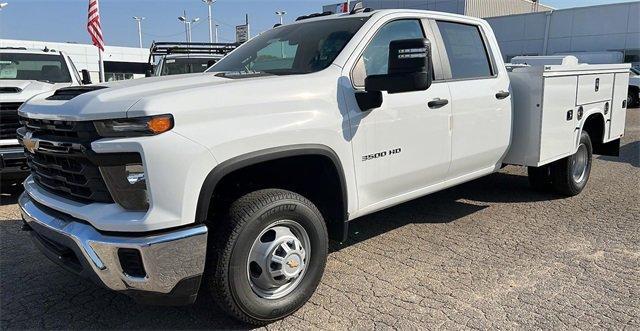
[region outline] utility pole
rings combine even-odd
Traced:
[[[250,27],[249,20],[249,15],[247,14],[245,14],[245,21],[247,29],[247,38],[248,40],[251,39]]]
[[[212,6],[215,2],[217,0],[202,0],[203,4],[204,2],[208,7],[208,13],[209,33],[209,40],[211,44],[213,41],[213,27],[212,10]],[[216,43],[217,41],[217,36],[216,38]]]
[[[133,18],[136,22],[137,21],[138,30],[139,38],[139,48],[143,48],[142,30],[141,25],[142,20],[146,19],[144,18],[146,17],[141,17],[133,16]]]
[[[283,17],[288,13],[285,11],[276,11],[275,14],[279,16],[279,21],[280,25],[283,25]]]

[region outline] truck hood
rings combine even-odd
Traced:
[[[59,88],[71,86],[71,83],[59,83],[53,84],[39,81],[21,80],[0,80],[0,89],[3,91],[0,94],[0,102],[23,102],[38,94],[55,90]]]
[[[22,116],[44,119],[77,121],[82,120],[94,120],[126,117],[128,110],[142,99],[151,99],[159,95],[169,95],[201,88],[210,88],[220,85],[232,84],[249,80],[270,79],[266,77],[233,79],[218,77],[210,73],[199,73],[195,74],[155,77],[122,81],[94,85],[97,89],[80,94],[68,100],[47,100],[55,91],[38,95],[23,106],[20,112]]]

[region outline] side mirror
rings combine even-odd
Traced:
[[[86,69],[82,69],[84,70],[81,70],[82,81],[80,82],[84,85],[87,85],[92,84],[92,83],[89,71]]]
[[[365,90],[373,92],[376,91],[386,91],[391,94],[396,93],[427,90],[432,85],[432,73],[431,62],[432,56],[430,43],[428,39],[408,39],[404,40],[391,41],[389,48],[389,53],[388,74],[384,75],[374,75],[368,76],[365,80]]]

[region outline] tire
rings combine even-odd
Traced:
[[[581,134],[578,150],[574,155],[558,161],[552,165],[553,186],[558,193],[568,196],[575,196],[581,193],[589,180],[592,163],[592,155],[593,151],[590,137],[588,133],[584,131]]]
[[[628,94],[627,102],[628,108],[632,108],[639,107],[640,105],[640,91],[636,88],[632,89],[629,89]]]
[[[552,188],[552,180],[551,167],[548,165],[540,167],[528,167],[528,175],[529,183],[532,189],[539,191],[546,191]]]
[[[219,226],[215,225],[210,255],[213,259],[209,261],[205,274],[205,281],[215,300],[222,309],[232,316],[244,322],[256,325],[264,325],[290,315],[305,304],[317,288],[323,274],[328,252],[328,238],[326,225],[321,214],[314,204],[300,195],[293,192],[277,189],[266,189],[247,194],[231,204],[226,219]],[[281,288],[272,291],[265,283],[272,286],[274,281]],[[277,254],[282,260],[280,264],[260,261],[274,261]],[[287,254],[279,243],[283,243],[290,249]],[[274,277],[277,268],[283,275]],[[286,279],[297,272],[297,276]],[[293,240],[292,234],[298,241]]]

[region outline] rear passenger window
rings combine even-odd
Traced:
[[[478,26],[457,23],[438,21],[437,24],[443,39],[451,68],[453,79],[461,79],[487,77],[492,76],[491,62],[490,62],[484,42]]]

